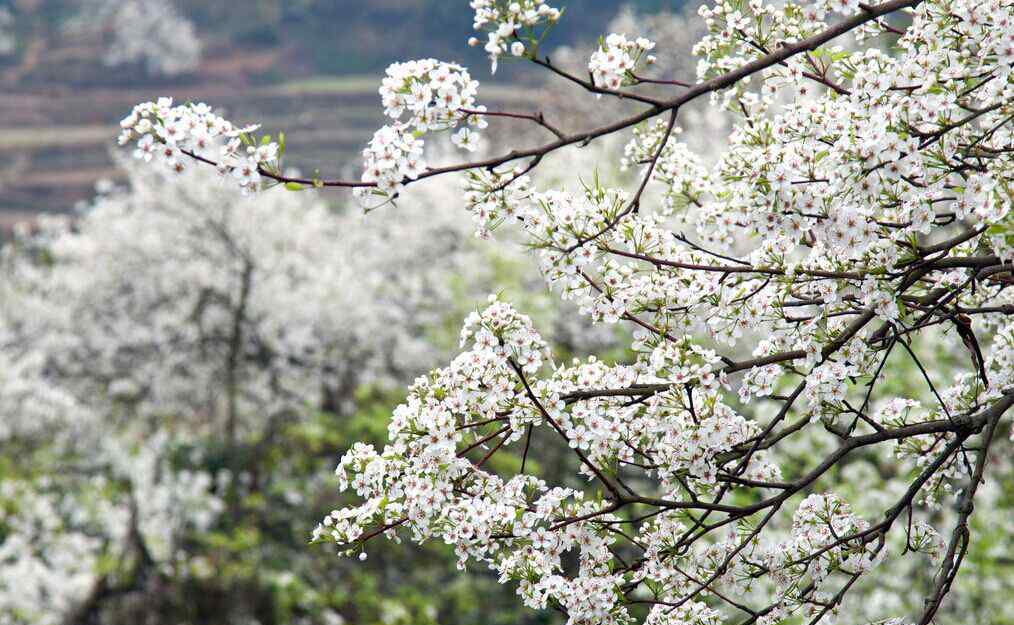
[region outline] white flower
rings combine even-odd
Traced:
[[[138,140],[136,149],[134,152],[134,157],[140,159],[146,162],[150,162],[156,151],[156,147],[154,137],[147,133]]]
[[[246,159],[237,164],[232,170],[232,176],[237,180],[241,187],[252,190],[256,188],[260,181],[260,175],[258,171],[258,166],[256,161],[252,159]]]
[[[477,133],[466,127],[461,129],[452,136],[452,142],[458,147],[470,151],[475,151],[478,146],[479,136]]]
[[[654,48],[655,44],[643,37],[630,42],[624,35],[614,34],[609,35],[605,40],[604,44],[592,54],[588,67],[597,86],[616,90],[627,82],[629,74],[634,70],[646,51]]]
[[[559,19],[561,12],[545,3],[545,0],[521,0],[507,4],[499,0],[470,0],[470,5],[474,10],[474,29],[487,32],[487,39],[484,48],[489,55],[492,73],[496,72],[499,57],[508,51],[515,56],[524,55],[524,45],[518,38],[523,31],[538,37],[548,25]],[[478,45],[479,41],[474,37],[469,40],[470,45]]]

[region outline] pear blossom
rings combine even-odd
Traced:
[[[492,73],[496,72],[499,57],[509,51],[514,56],[521,56],[524,52],[524,41],[538,40],[548,27],[560,19],[562,11],[549,5],[545,0],[470,0],[469,5],[474,11],[474,29],[486,33],[487,39],[484,48],[491,61]],[[481,42],[475,36],[469,40],[469,45],[477,45]],[[516,44],[521,44],[521,52],[517,52]]]
[[[607,36],[602,46],[592,54],[588,67],[596,85],[610,89],[616,90],[632,81],[633,72],[641,61],[647,51],[651,50],[655,47],[654,43],[645,38],[640,37],[632,41],[627,39],[625,35],[613,33]]]

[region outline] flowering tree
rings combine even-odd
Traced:
[[[81,220],[51,219],[9,249],[4,286],[9,295],[5,322],[16,331],[17,345],[46,355],[46,374],[94,405],[105,398],[102,410],[150,420],[168,414],[191,415],[234,439],[269,417],[347,396],[350,387],[422,370],[434,348],[422,336],[449,304],[449,292],[442,287],[448,271],[465,273],[460,265],[471,252],[463,228],[451,229],[448,220],[422,219],[424,215],[363,229],[358,215],[340,215],[311,196],[281,195],[241,198],[218,186],[212,171],[191,171],[181,179],[132,166],[127,187],[102,194]],[[387,255],[391,264],[363,264],[363,251],[385,247],[390,241],[398,241],[404,253]],[[483,280],[481,262],[476,269],[462,280]],[[410,259],[421,262],[417,270],[401,272]]]
[[[67,55],[60,55],[60,48],[67,46],[93,46],[84,58],[79,51],[75,57],[84,60],[95,59],[95,64],[121,68],[132,65],[151,76],[175,76],[195,70],[200,62],[203,46],[191,20],[169,0],[39,0],[31,2],[12,2],[0,7],[0,61],[18,61],[18,66],[11,68],[10,78],[16,79],[32,73],[40,62],[66,63]]]
[[[48,218],[4,247],[0,275],[0,447],[0,624],[104,622],[138,595],[169,605],[168,591],[196,583],[208,589],[207,560],[215,558],[215,531],[270,533],[274,518],[249,512],[258,498],[283,511],[321,498],[320,467],[313,456],[286,463],[274,461],[321,423],[321,411],[350,420],[357,391],[404,384],[449,353],[454,337],[442,330],[449,316],[461,318],[457,300],[471,301],[505,278],[492,265],[520,265],[518,254],[496,254],[473,239],[470,225],[449,212],[433,214],[451,190],[439,179],[412,189],[412,208],[363,223],[362,215],[334,210],[310,194],[263,194],[244,198],[219,184],[213,171],[194,169],[179,176],[127,163],[127,186],[108,188],[76,219]],[[282,552],[283,536],[267,546],[315,571],[290,553],[301,553],[314,519],[306,519],[295,548]],[[317,599],[322,619],[342,606]],[[509,279],[520,293],[539,277]],[[272,571],[258,561],[258,576]],[[383,251],[388,263],[372,260]],[[335,447],[324,447],[328,463]],[[276,554],[264,564],[278,566]]]
[[[821,0],[801,5],[727,0],[701,10],[709,32],[697,45],[697,80],[650,79],[654,45],[649,39],[610,33],[588,61],[589,78],[563,70],[540,52],[540,43],[562,12],[540,0],[473,0],[471,4],[493,65],[515,57],[549,70],[587,94],[638,103],[638,112],[570,132],[538,112],[489,111],[478,103],[478,84],[463,67],[428,59],[392,65],[380,91],[389,121],[368,143],[361,180],[300,178],[280,169],[285,142],[254,138],[255,127],[237,128],[202,105],[141,104],[123,121],[122,143],[139,136],[137,155],[181,171],[195,162],[214,166],[246,193],[279,185],[352,188],[370,209],[398,198],[406,187],[439,175],[461,173],[469,210],[482,237],[508,219],[521,225],[549,283],[596,322],[629,325],[634,331],[627,359],[556,364],[531,319],[496,297],[465,321],[458,358],[417,380],[393,416],[384,450],[356,443],[337,466],[341,487],[354,489],[363,503],[330,513],[313,536],[364,558],[366,542],[381,536],[453,544],[461,565],[484,564],[512,583],[528,607],[560,609],[571,623],[679,624],[821,622],[839,613],[851,591],[917,558],[931,558],[936,568],[912,614],[873,617],[925,624],[936,620],[971,548],[974,507],[1008,425],[1003,418],[1014,403],[1011,195],[1014,105],[1014,5],[1008,0],[889,0],[868,6],[855,0]],[[631,190],[604,187],[589,174],[582,189],[538,189],[538,166],[560,149],[632,130],[623,158],[642,174]],[[478,160],[430,166],[423,147],[428,134],[448,131],[465,150],[492,117],[539,126],[550,141]],[[723,155],[710,167],[675,138],[682,107],[702,97],[739,116]],[[829,486],[858,457],[870,458],[881,471],[864,477],[862,498],[883,503],[875,515],[860,515],[868,501],[849,502]],[[553,483],[543,479],[526,462],[529,452],[561,443],[571,450],[576,474]],[[507,449],[522,456],[516,473],[491,471],[489,459]],[[962,359],[945,365],[924,358],[929,345],[942,345]],[[793,451],[800,441],[821,441],[802,459]],[[893,377],[911,373],[916,379],[899,393]],[[663,97],[642,88],[661,83],[672,91]],[[954,514],[937,514],[953,500]]]
[[[91,20],[98,19],[110,23],[111,37],[102,61],[109,66],[117,66],[130,63],[143,63],[145,68],[150,74],[171,76],[190,71],[196,68],[201,58],[202,44],[195,32],[193,24],[176,10],[171,3],[148,0],[129,0],[125,2],[111,2],[100,0],[99,4],[85,7],[84,11],[89,12]]]

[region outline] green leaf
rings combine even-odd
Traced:
[[[307,187],[301,183],[295,182],[286,182],[284,186],[287,190],[292,191],[301,191]]]

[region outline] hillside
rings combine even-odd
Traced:
[[[507,62],[494,78],[482,51],[464,45],[472,30],[472,13],[465,0],[250,0],[238,11],[236,3],[223,0],[176,0],[175,4],[134,0],[0,0],[0,213],[0,221],[7,225],[40,212],[65,212],[92,195],[96,181],[117,176],[110,157],[118,120],[137,102],[170,94],[178,100],[207,100],[225,108],[236,120],[259,121],[272,130],[285,129],[292,147],[290,164],[308,170],[318,166],[325,173],[337,173],[363,145],[382,117],[375,92],[384,68],[393,61],[430,55],[467,64],[484,84],[482,97],[491,105],[524,98],[523,92],[496,89],[497,80],[536,80],[532,69]],[[633,2],[578,0],[567,4],[567,15],[545,44],[551,48],[592,40],[626,3],[646,12],[678,7],[683,0],[637,0]],[[194,51],[192,66],[167,65],[170,56]]]

